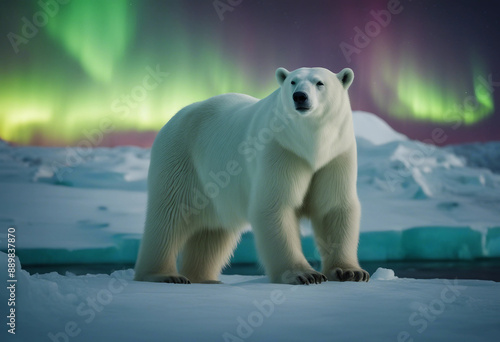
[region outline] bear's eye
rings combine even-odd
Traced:
[[[294,85],[297,83],[295,81],[291,81],[291,84]]]
[[[319,87],[322,86],[324,86],[324,83],[320,81],[318,81],[316,85]]]

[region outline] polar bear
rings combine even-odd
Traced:
[[[232,93],[213,97],[181,109],[159,132],[152,147],[148,181],[148,201],[144,235],[141,244],[135,269],[135,280],[174,283],[217,283],[222,268],[228,263],[244,229],[251,224],[259,257],[271,282],[294,284],[313,284],[328,280],[345,281],[368,281],[370,275],[358,264],[357,247],[359,238],[360,206],[356,190],[357,158],[350,103],[347,91],[354,78],[353,70],[347,68],[335,74],[325,68],[301,68],[291,72],[279,67],[275,75],[280,87],[266,98],[260,100],[250,96]],[[316,243],[322,259],[322,273],[314,271],[302,252],[298,219],[304,216],[311,219]],[[177,269],[177,258],[180,253],[180,273]]]

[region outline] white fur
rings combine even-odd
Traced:
[[[344,69],[337,75],[323,68],[302,68],[291,72],[279,67],[275,74],[281,87],[267,97],[261,100],[242,94],[225,94],[187,106],[176,114],[160,131],[152,147],[148,183],[148,204],[145,230],[135,270],[137,280],[185,282],[187,277],[191,282],[216,282],[221,270],[230,258],[244,227],[250,222],[254,233],[259,255],[272,282],[295,283],[321,282],[321,274],[313,270],[306,260],[301,249],[298,219],[303,215],[311,218],[319,250],[322,256],[323,271],[330,280],[367,280],[368,275],[360,269],[357,258],[359,231],[360,207],[356,191],[357,160],[351,110],[347,90],[353,79],[352,69]],[[292,95],[300,90],[308,95],[310,109],[304,113],[297,110]],[[176,265],[177,255],[182,252],[182,267],[179,275]],[[354,276],[349,279],[350,270]]]

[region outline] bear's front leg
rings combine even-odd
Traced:
[[[299,226],[296,210],[302,204],[312,176],[312,171],[307,162],[281,147],[279,144],[272,142],[267,145],[265,150],[261,152],[257,161],[257,171],[254,175],[249,204],[249,219],[255,237],[258,253],[271,282],[291,284],[312,284],[326,281],[326,277],[312,268],[307,261],[302,251]]]
[[[315,234],[316,244],[322,259],[322,270],[329,280],[342,281],[368,281],[370,275],[360,267],[357,255],[359,236],[361,209],[356,189],[357,164],[356,159],[356,147],[354,144],[350,149],[338,156],[313,176],[308,194],[306,211],[312,222]]]
[[[369,273],[360,267],[357,256],[357,250],[359,238],[359,225],[360,209],[358,200],[356,198],[352,203],[348,203],[343,207],[337,208],[333,208],[325,215],[320,218],[313,219],[313,226],[315,231],[317,246],[322,257],[323,271],[327,276],[329,280],[340,281],[369,281]]]
[[[316,284],[327,280],[326,276],[321,273],[314,270],[309,264],[305,258],[302,251],[297,217],[293,209],[289,209],[275,210],[263,208],[252,221],[253,230],[259,255],[264,265],[271,282],[275,283],[296,284]]]
[[[272,283],[297,284],[311,284],[320,283],[327,280],[324,275],[314,270],[307,261],[302,251],[299,226],[296,209],[301,206],[310,181],[312,176],[312,172],[307,164],[287,151],[280,150],[267,156],[269,159],[262,163],[256,178],[252,192],[249,211],[249,219],[255,238],[258,254]],[[274,147],[270,145],[270,151]]]

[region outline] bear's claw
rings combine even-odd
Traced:
[[[179,284],[191,284],[190,280],[187,278],[183,276],[167,276],[160,282]]]
[[[328,281],[327,277],[323,274],[319,272],[313,270],[311,271],[293,272],[292,275],[288,274],[284,280],[284,283],[295,285],[302,285],[319,284]]]
[[[187,278],[181,275],[170,275],[159,274],[155,274],[146,276],[141,280],[145,281],[169,283],[180,284],[191,284],[190,280]]]
[[[336,281],[353,281],[358,282],[362,281],[365,282],[369,281],[370,277],[369,273],[362,269],[343,269],[338,267],[333,269],[330,273],[329,280]]]

